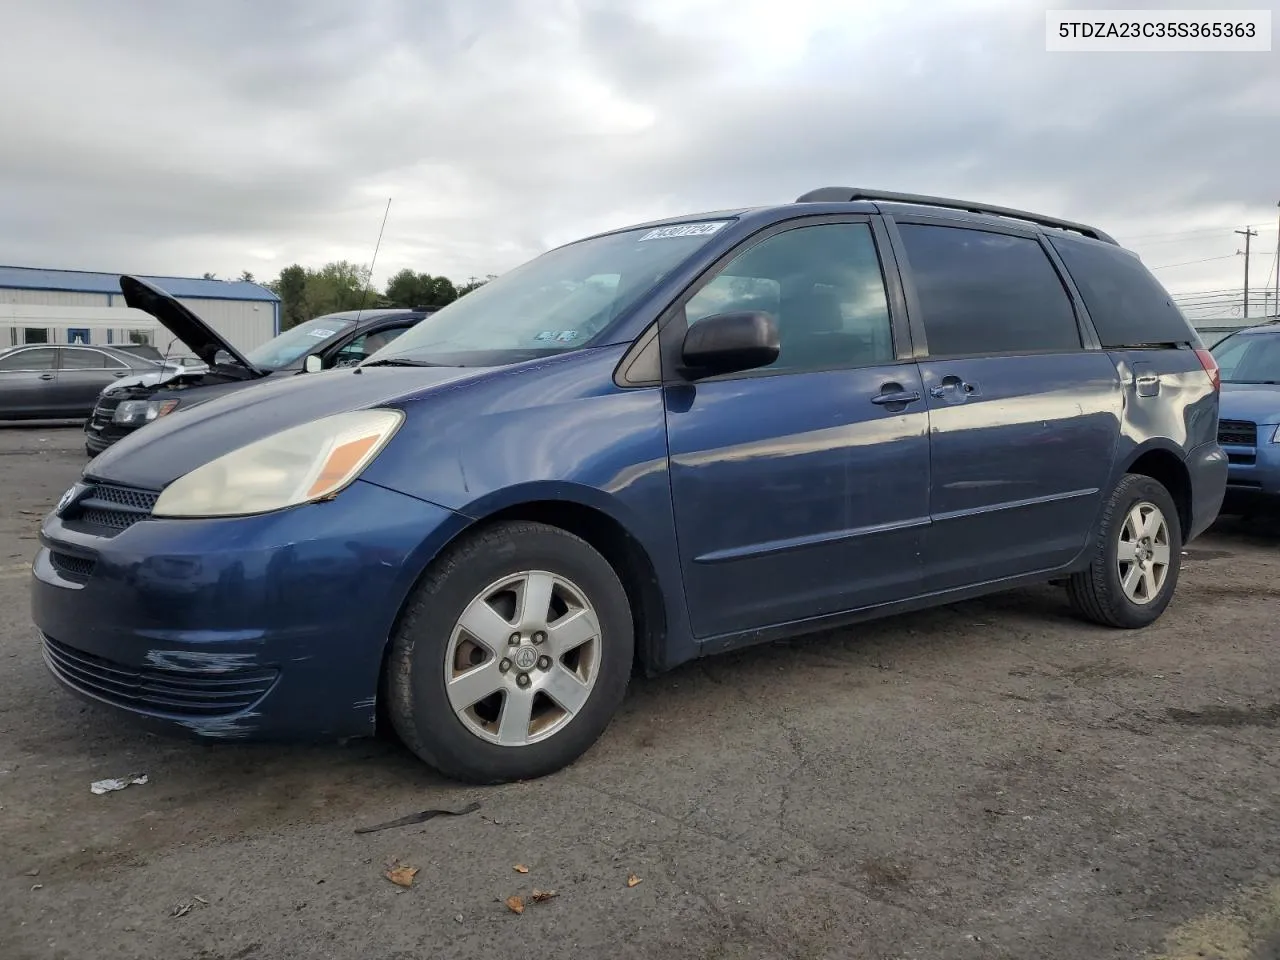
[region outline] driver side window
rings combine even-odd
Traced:
[[[711,315],[761,310],[772,315],[778,325],[780,350],[778,358],[764,370],[793,373],[824,369],[862,367],[893,362],[895,358],[886,289],[872,232],[867,223],[832,223],[791,229],[768,238],[739,254],[689,300],[684,311],[689,326]]]
[[[372,331],[359,335],[337,352],[332,362],[332,367],[348,367],[357,365],[393,341],[408,330],[408,326]]]

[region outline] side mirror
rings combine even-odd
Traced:
[[[753,369],[769,365],[779,357],[780,347],[776,321],[769,313],[753,311],[715,315],[699,320],[689,327],[683,344],[682,355],[685,375],[692,379]]]
[[[305,372],[312,373],[319,372],[323,366],[322,359],[318,356],[313,354],[305,356],[304,363],[304,368]]]

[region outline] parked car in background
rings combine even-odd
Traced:
[[[1225,512],[1248,513],[1256,509],[1280,506],[1280,323],[1274,322],[1237,331],[1219,342],[1211,349],[1221,370],[1222,390],[1219,426],[1219,440],[1229,459]]]
[[[0,350],[0,420],[35,419],[82,419],[90,416],[101,392],[107,387],[130,377],[143,376],[161,377],[165,372],[164,360],[153,348],[149,351],[111,346],[28,344]]]
[[[50,669],[67,688],[159,725],[213,739],[344,737],[373,731],[379,708],[416,755],[453,777],[485,783],[539,777],[572,762],[600,736],[621,703],[635,664],[654,673],[706,654],[1045,581],[1064,580],[1073,610],[1092,622],[1130,630],[1154,623],[1175,594],[1182,548],[1214,520],[1222,500],[1228,465],[1218,441],[1218,367],[1167,294],[1134,255],[1092,226],[965,201],[830,188],[781,206],[710,213],[615,230],[552,250],[445,307],[351,370],[288,379],[221,397],[157,422],[97,457],[43,523],[32,579],[32,610]]]
[[[308,357],[318,370],[353,365],[394,339],[432,312],[432,308],[367,310],[330,314],[297,325],[244,355],[174,297],[150,283],[128,276],[120,278],[127,304],[153,316],[199,359],[199,365],[169,370],[162,377],[151,373],[114,383],[102,392],[85,427],[87,455],[95,456],[125,436],[156,419],[249,385],[306,372]]]

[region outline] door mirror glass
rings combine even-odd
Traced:
[[[773,363],[779,356],[779,335],[776,322],[770,313],[751,311],[708,316],[689,327],[684,340],[682,355],[686,375],[693,379],[759,368]]]
[[[322,369],[323,363],[319,356],[313,354],[305,357],[304,362],[304,371],[310,373],[318,372]]]

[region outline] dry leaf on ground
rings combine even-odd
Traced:
[[[518,915],[523,913],[525,908],[523,898],[517,895],[514,895],[507,898],[505,902],[507,908]]]
[[[535,888],[530,896],[531,901],[540,903],[548,901],[558,896],[558,892],[554,890],[540,890]]]
[[[401,864],[397,864],[386,871],[385,877],[396,885],[407,888],[412,886],[416,875],[419,871],[419,868]]]
[[[628,888],[636,886],[643,881],[636,874],[632,873],[627,877],[627,884]]]
[[[529,872],[529,868],[525,865],[521,864],[516,864],[513,868],[516,872],[522,874],[526,874]]]

